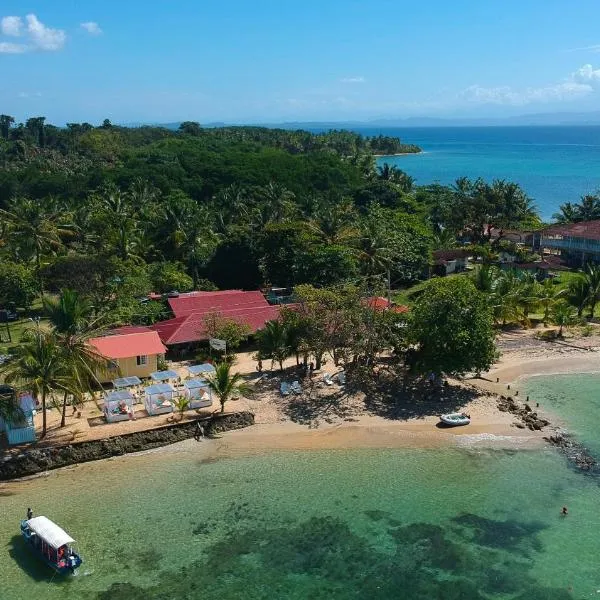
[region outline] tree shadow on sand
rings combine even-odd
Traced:
[[[477,390],[447,383],[440,385],[435,385],[422,381],[412,381],[406,385],[397,378],[383,376],[378,377],[376,384],[367,385],[365,392],[365,408],[371,414],[393,420],[401,420],[436,416],[443,413],[459,412],[468,403],[476,399],[481,394]]]

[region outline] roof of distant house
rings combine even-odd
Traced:
[[[389,309],[393,312],[398,313],[405,313],[409,311],[409,307],[404,305],[397,305],[393,304],[390,306],[389,300],[383,297],[379,296],[380,297],[368,297],[363,299],[363,304],[367,305],[375,310],[380,311]]]
[[[111,359],[116,359],[147,355],[164,354],[166,349],[157,333],[149,328],[129,326],[118,329],[105,336],[91,339],[88,341],[105,357]]]
[[[432,254],[436,264],[443,262],[459,259],[465,259],[469,257],[473,252],[466,249],[459,249],[441,250],[434,251]]]
[[[153,330],[157,332],[163,342],[168,345],[195,342],[208,339],[205,322],[206,316],[213,311],[208,310],[204,312],[195,312],[157,323],[152,326]],[[271,306],[267,302],[266,306],[248,306],[226,310],[219,310],[214,312],[221,317],[234,320],[248,325],[252,333],[262,328],[267,321],[278,319],[281,306]]]
[[[270,306],[262,293],[258,291],[224,290],[225,291],[207,292],[199,291],[181,294],[177,297],[167,299],[176,318],[199,312],[205,313],[210,312],[218,313],[224,310],[229,310],[237,308],[264,307]]]
[[[558,235],[575,237],[596,240],[600,240],[600,220],[592,220],[590,221],[566,224],[557,224],[549,226],[540,232],[544,235]]]

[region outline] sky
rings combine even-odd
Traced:
[[[46,116],[51,123],[112,120],[117,123],[164,123],[185,120],[237,123],[272,123],[286,121],[347,121],[418,116],[441,117],[494,117],[545,112],[584,112],[600,110],[600,8],[598,0],[409,0],[111,0],[0,0],[0,111],[22,120],[30,116]]]

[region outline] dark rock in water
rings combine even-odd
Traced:
[[[557,432],[543,439],[560,449],[565,455],[571,464],[580,470],[595,473],[599,472],[598,464],[596,460],[584,446],[578,442],[574,440],[567,434],[563,432]]]
[[[194,437],[196,430],[196,420],[194,420],[145,431],[141,431],[99,440],[93,440],[45,449],[34,448],[21,454],[5,458],[0,464],[0,481],[13,479],[32,475],[45,471],[67,466],[155,448],[175,443]],[[254,415],[248,411],[228,414],[215,414],[202,422],[206,436],[210,437],[222,432],[243,428],[254,424]]]

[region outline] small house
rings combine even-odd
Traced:
[[[91,339],[90,344],[95,347],[98,352],[109,361],[109,367],[106,372],[99,374],[99,378],[102,383],[112,381],[117,376],[122,378],[131,377],[146,378],[158,370],[158,362],[164,358],[166,349],[156,332],[146,327],[125,327],[113,331],[105,336]]]
[[[468,268],[468,260],[470,253],[468,250],[462,249],[455,249],[451,250],[439,250],[433,252],[434,268],[434,274],[443,276],[464,271]]]

